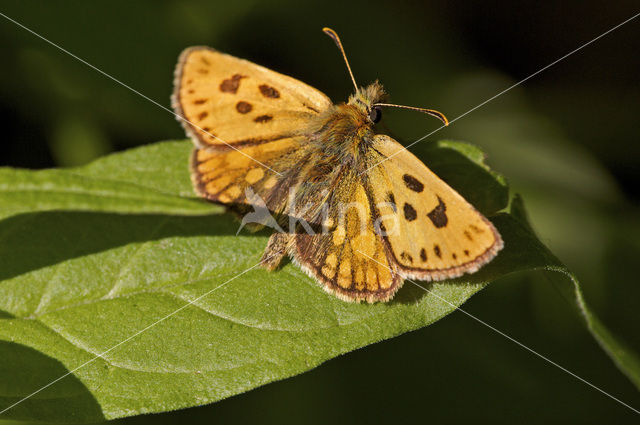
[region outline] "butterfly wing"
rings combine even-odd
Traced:
[[[197,192],[209,200],[226,204],[251,204],[247,190],[259,196],[272,212],[283,209],[289,187],[295,187],[302,166],[308,159],[309,154],[305,136],[309,121],[332,105],[327,96],[306,84],[253,63],[204,47],[193,47],[185,50],[181,55],[176,68],[175,88],[172,100],[177,115],[184,118],[181,122],[196,145],[191,161],[192,179]]]
[[[419,159],[388,136],[379,135],[374,138],[374,147],[381,159],[389,158],[369,171],[367,177],[371,183],[370,187],[385,234],[384,239],[393,260],[405,276],[422,280],[439,280],[456,277],[466,273],[472,273],[491,260],[503,246],[501,236],[492,224],[460,195],[424,165]]]
[[[175,72],[174,93],[172,97],[172,104],[186,131],[198,146],[223,151],[257,145],[297,135],[303,130],[299,123],[330,108],[331,102],[328,97],[319,91],[293,78],[280,74],[248,61],[231,56],[206,47],[193,47],[185,50],[181,55]]]
[[[275,212],[282,208],[287,196],[289,187],[296,187],[300,170],[296,165],[306,161],[308,154],[299,136],[294,138],[285,138],[262,145],[246,147],[241,149],[219,152],[208,149],[194,149],[191,160],[191,174],[194,187],[200,195],[212,201],[227,204],[249,204],[253,202],[250,198],[252,194],[258,195],[270,210]]]
[[[312,234],[308,228],[296,233],[289,252],[297,264],[309,274],[323,284],[324,289],[344,300],[351,301],[367,300],[369,302],[389,300],[401,286],[402,280],[383,240],[376,231],[370,199],[365,188],[355,170],[344,167],[326,188],[315,182],[313,191],[304,196],[305,188],[300,188],[304,202],[297,202],[303,207],[325,205],[323,211],[313,210],[315,215],[306,215],[293,207],[292,215],[302,217],[314,225],[313,230],[318,233]]]

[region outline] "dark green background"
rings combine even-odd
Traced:
[[[174,64],[181,49],[194,44],[208,45],[303,80],[328,94],[336,102],[345,100],[352,89],[339,53],[320,28],[330,26],[339,32],[360,85],[379,78],[390,93],[393,102],[439,109],[453,119],[640,11],[635,1],[589,2],[328,2],[160,1],[60,2],[2,1],[0,11],[157,102],[168,108]],[[640,196],[639,83],[640,17],[414,146],[413,150],[440,138],[462,139],[479,145],[489,154],[488,163],[508,178],[514,190],[523,194],[540,238],[581,278],[588,303],[620,339],[639,352],[640,287],[635,269],[640,255]],[[458,312],[432,326],[338,358],[308,373],[209,406],[120,421],[127,424],[188,422],[195,423],[384,423],[404,421],[442,423],[638,423],[638,415]],[[0,114],[2,122],[0,165],[34,168],[77,165],[107,153],[161,140],[184,137],[180,126],[169,113],[0,17]],[[497,282],[467,303],[463,308],[611,394],[639,409],[640,395],[600,349],[543,273],[512,276]],[[385,111],[384,124],[405,145],[439,127],[438,121],[405,111]]]

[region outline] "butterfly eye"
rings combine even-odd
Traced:
[[[382,112],[380,108],[378,107],[372,107],[369,113],[369,117],[370,119],[374,124],[379,122],[381,120],[382,116]]]

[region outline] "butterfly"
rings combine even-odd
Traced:
[[[270,237],[260,263],[268,270],[275,270],[287,255],[327,291],[343,300],[375,302],[391,300],[406,278],[431,281],[447,279],[474,272],[494,258],[503,246],[502,238],[492,223],[399,143],[376,130],[385,106],[412,109],[437,117],[447,124],[446,117],[438,111],[385,103],[386,95],[378,81],[361,88],[356,83],[340,39],[334,30],[323,28],[340,49],[355,89],[346,103],[334,104],[325,94],[293,78],[207,47],[190,47],[181,54],[176,69],[172,105],[187,134],[196,143],[191,158],[191,175],[195,190],[204,198],[227,206],[239,215],[257,214],[260,204],[269,221],[254,220],[278,229]]]

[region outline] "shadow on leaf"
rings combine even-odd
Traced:
[[[104,213],[57,211],[20,214],[0,222],[0,235],[3,235],[0,244],[0,280],[8,279],[24,273],[76,258],[137,242],[144,242],[179,236],[235,235],[238,224],[231,215],[182,216],[131,214],[127,215]]]
[[[71,374],[26,400],[19,402],[24,398],[53,381],[69,373],[68,369],[60,362],[29,347],[14,343],[0,341],[0,377],[0,411],[18,403],[1,415],[3,419],[27,420],[45,417],[52,421],[60,421],[68,423],[74,423],[91,421],[96,422],[104,419],[100,406],[91,393],[80,380]]]

